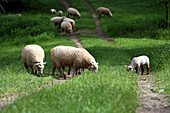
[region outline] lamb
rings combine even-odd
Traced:
[[[60,9],[58,12],[58,16],[62,16],[63,13]]]
[[[45,56],[43,48],[38,45],[28,45],[22,50],[22,54],[21,57],[22,55],[22,60],[24,65],[27,70],[28,70],[28,65],[32,70],[32,74],[36,74],[41,73],[39,74],[43,74],[44,64],[46,64],[46,62],[43,62]],[[35,69],[35,73],[34,73],[34,69]]]
[[[53,76],[56,68],[57,68],[61,75],[63,75],[64,71],[64,70],[63,68],[63,73],[61,71],[61,66],[62,68],[66,66],[67,67],[73,67],[73,77],[74,75],[78,70],[78,69],[82,68],[83,69],[87,68],[88,70],[92,70],[97,73],[98,71],[98,62],[97,64],[93,56],[86,50],[82,48],[77,48],[69,46],[56,46],[58,47],[54,47],[50,52],[51,52],[51,58],[53,62],[54,66],[53,67],[52,74]],[[64,73],[64,78],[66,78],[66,76]]]
[[[69,33],[71,35],[72,30],[72,26],[70,22],[66,21],[63,21],[61,24],[61,28],[63,32]]]
[[[71,23],[72,27],[72,30],[75,31],[75,21],[72,19],[64,17],[64,20],[62,21],[67,21]]]
[[[100,19],[102,14],[106,15],[110,17],[112,17],[112,15],[111,11],[107,8],[103,7],[99,7],[97,10],[97,11],[99,15],[99,17]]]
[[[69,18],[74,18],[74,16],[80,18],[81,16],[77,9],[73,8],[69,8],[67,9],[68,17]]]
[[[141,75],[143,75],[144,71],[144,66],[146,63],[147,67],[147,76],[149,73],[149,67],[150,69],[149,64],[149,58],[146,56],[141,56],[137,57],[134,57],[132,60],[130,65],[129,66],[125,65],[125,66],[129,72],[129,70],[132,71],[135,67],[136,73],[140,73],[138,72],[140,67],[141,65]]]
[[[51,9],[50,12],[52,14],[56,14],[56,10],[55,9]]]
[[[56,27],[58,24],[58,28],[61,28],[61,23],[62,23],[64,18],[62,17],[54,17],[50,19],[52,20],[51,21],[55,24]]]

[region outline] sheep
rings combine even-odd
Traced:
[[[77,9],[73,8],[69,8],[67,9],[68,17],[69,18],[74,18],[74,16],[80,18],[81,16]]]
[[[100,19],[102,14],[106,15],[110,17],[112,17],[112,15],[111,11],[107,8],[103,7],[99,7],[97,10],[99,17]]]
[[[54,65],[53,67],[52,74],[53,76],[54,74],[56,67],[62,76],[63,74],[64,72],[64,78],[66,78],[66,76],[63,68],[63,73],[61,71],[61,66],[62,68],[66,66],[67,67],[73,67],[73,77],[75,73],[79,71],[77,70],[81,68],[83,69],[87,68],[88,70],[92,70],[97,73],[98,71],[98,62],[97,64],[93,56],[86,50],[82,48],[77,48],[69,46],[59,46],[52,48],[50,52],[51,54],[51,58]]]
[[[130,65],[129,66],[125,65],[125,66],[129,72],[129,70],[132,71],[135,67],[136,73],[140,73],[138,72],[140,67],[141,65],[141,75],[143,75],[144,71],[144,66],[146,63],[147,67],[147,76],[149,73],[149,67],[150,69],[149,64],[149,58],[146,56],[141,56],[137,57],[134,57],[132,60]]]
[[[39,74],[43,74],[44,64],[46,64],[46,62],[44,62],[44,58],[45,56],[43,48],[38,45],[27,45],[27,47],[26,45],[22,51],[22,55],[21,53],[23,63],[26,69],[28,70],[28,65],[32,70],[32,74],[36,74],[41,73]],[[34,69],[35,69],[35,73],[34,73]]]
[[[61,24],[63,21],[64,17],[53,17],[52,19],[51,17],[51,21],[55,24],[56,27],[58,24],[58,29],[61,28]]]
[[[52,14],[56,14],[56,10],[55,9],[51,9],[50,12]]]
[[[62,16],[63,13],[60,9],[58,12],[58,16]]]
[[[63,21],[61,24],[61,28],[63,32],[69,33],[71,35],[72,30],[72,26],[70,22],[66,21]]]
[[[64,17],[63,21],[67,21],[71,23],[72,27],[72,30],[75,31],[75,21],[72,19]]]

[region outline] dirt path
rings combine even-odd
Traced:
[[[170,113],[170,109],[168,105],[167,99],[166,99],[164,94],[162,92],[165,90],[160,90],[157,92],[154,90],[157,89],[156,85],[154,83],[154,79],[155,81],[154,75],[145,75],[140,78],[139,77],[138,84],[138,85],[142,93],[141,98],[140,96],[140,101],[141,107],[139,107],[136,111],[136,113]]]
[[[113,42],[112,38],[109,37],[104,34],[104,32],[101,27],[98,19],[94,9],[89,5],[91,4],[87,4],[89,3],[85,0],[82,1],[86,4],[86,5],[92,14],[92,16],[95,22],[96,26],[96,31],[99,37],[103,39],[104,40],[105,40],[109,42]]]

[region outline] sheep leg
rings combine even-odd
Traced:
[[[28,71],[28,65],[24,63],[24,65],[27,71]]]
[[[65,80],[67,76],[66,75],[65,70],[65,66],[62,66],[64,77]]]
[[[34,69],[31,67],[32,72],[30,73],[34,74]]]
[[[150,72],[149,71],[150,67],[149,69],[149,65],[147,65],[147,74],[148,76]]]
[[[69,76],[71,72],[71,67],[69,67],[68,74]]]
[[[61,75],[62,76],[63,75],[61,70],[61,66],[57,68]]]
[[[141,65],[141,75],[143,75],[144,71],[144,65]]]
[[[53,76],[56,69],[56,66],[54,64],[53,68],[51,76],[52,74]]]
[[[77,71],[77,75],[80,75],[81,73],[81,69],[80,67]]]
[[[139,74],[139,66],[136,66],[135,70],[136,68],[136,73]]]
[[[74,68],[73,75],[73,77],[75,73],[77,76],[77,72],[78,68]]]

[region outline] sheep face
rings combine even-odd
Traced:
[[[110,17],[112,17],[112,13],[110,11],[108,15]]]
[[[89,68],[88,66],[88,70],[91,70],[97,73],[98,71],[98,63],[91,62]]]
[[[126,66],[125,64],[125,66],[127,69],[127,71],[133,71],[133,67],[131,66]]]
[[[43,74],[44,64],[46,64],[46,62],[42,63],[38,63],[34,64],[34,67],[37,72],[42,75]]]

